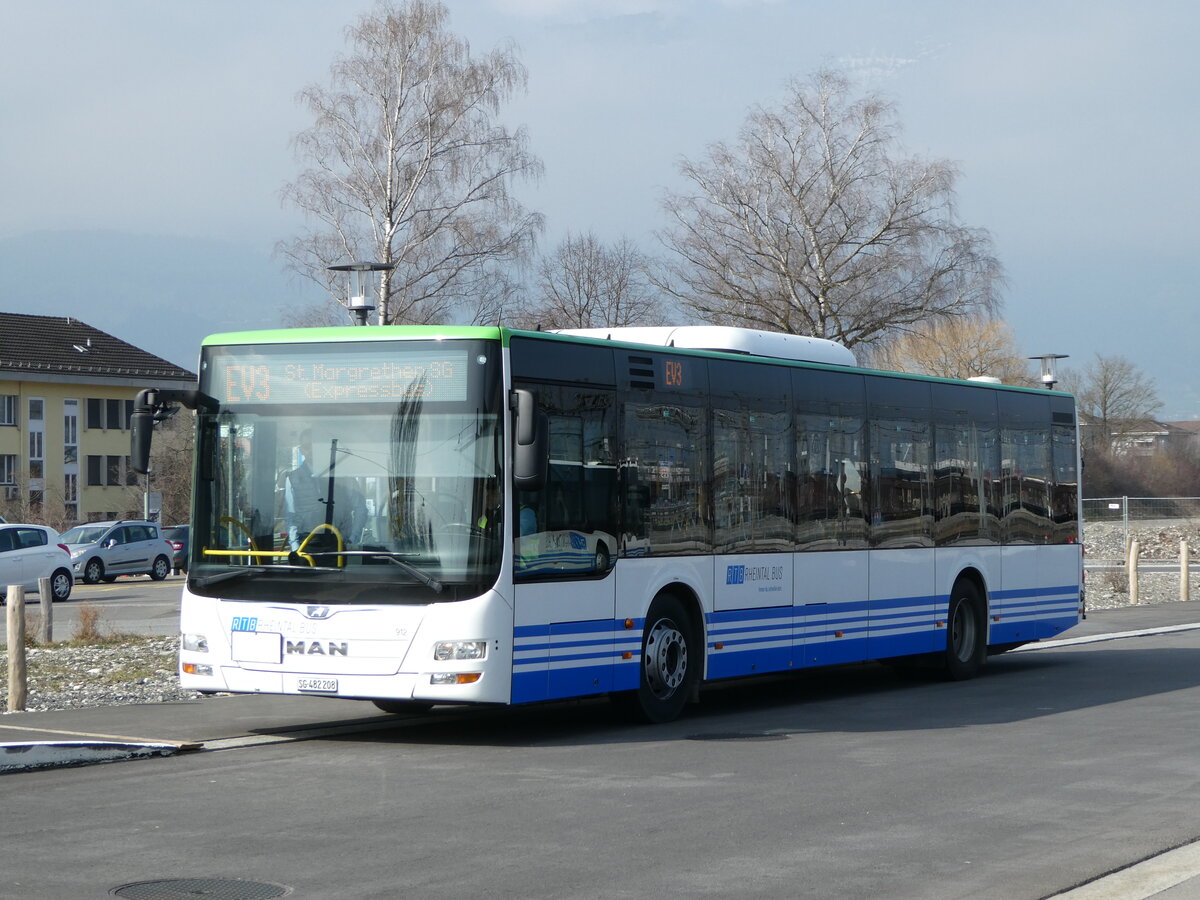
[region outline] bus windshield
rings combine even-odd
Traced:
[[[366,341],[206,348],[201,364],[201,390],[218,400],[217,412],[200,412],[191,590],[208,596],[336,603],[440,600],[476,592],[495,581],[501,558],[501,389],[499,344],[485,341]]]

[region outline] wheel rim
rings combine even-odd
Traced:
[[[101,578],[102,570],[100,564],[93,562],[88,564],[85,570],[85,576],[88,581],[97,581]]]
[[[651,693],[658,699],[666,699],[673,695],[683,682],[687,673],[688,653],[685,637],[675,624],[670,619],[662,619],[655,624],[647,636],[644,664],[647,684]]]
[[[161,559],[156,561],[154,569],[154,574],[161,579],[165,579],[169,570],[169,564]]]
[[[55,598],[59,599],[63,599],[69,595],[71,585],[69,576],[63,574],[59,574],[52,580],[52,592]]]
[[[960,600],[956,607],[951,625],[952,629],[952,651],[957,659],[962,662],[968,662],[974,654],[976,639],[976,620],[967,602]]]

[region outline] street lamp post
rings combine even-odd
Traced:
[[[1068,358],[1068,355],[1062,354],[1045,354],[1045,355],[1029,357],[1032,360],[1039,360],[1041,364],[1041,373],[1040,380],[1043,386],[1049,389],[1053,389],[1058,380],[1056,368],[1058,359]]]
[[[355,262],[350,264],[326,267],[328,271],[348,273],[349,286],[347,307],[357,316],[359,325],[367,326],[369,313],[376,307],[368,297],[368,273],[387,271],[394,269],[394,264],[374,262]]]

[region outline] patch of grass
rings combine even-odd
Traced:
[[[99,622],[101,618],[101,609],[91,601],[83,601],[78,607],[76,627],[71,639],[72,643],[92,643],[100,637],[99,630]]]
[[[64,642],[56,642],[56,644],[74,647],[87,646],[109,646],[139,641],[139,636],[117,632],[101,625],[102,609],[90,601],[83,601],[78,608],[76,627],[69,639]]]
[[[1113,594],[1128,594],[1129,584],[1128,574],[1124,568],[1102,570],[1096,575],[1101,583],[1101,588]]]

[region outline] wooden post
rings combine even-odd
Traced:
[[[1188,542],[1185,540],[1180,541],[1180,600],[1185,601],[1189,600],[1190,592],[1190,551]]]
[[[38,642],[43,645],[50,644],[52,640],[53,597],[50,577],[43,577],[38,580],[41,614],[41,620],[39,626]]]
[[[1138,566],[1138,559],[1140,551],[1139,541],[1135,539],[1130,544],[1129,549],[1129,553],[1126,564],[1128,572],[1130,601],[1131,605],[1139,605]]]
[[[7,638],[8,660],[8,700],[7,707],[9,712],[24,711],[27,697],[27,685],[25,643],[25,617],[24,588],[20,585],[9,585],[7,589]]]

